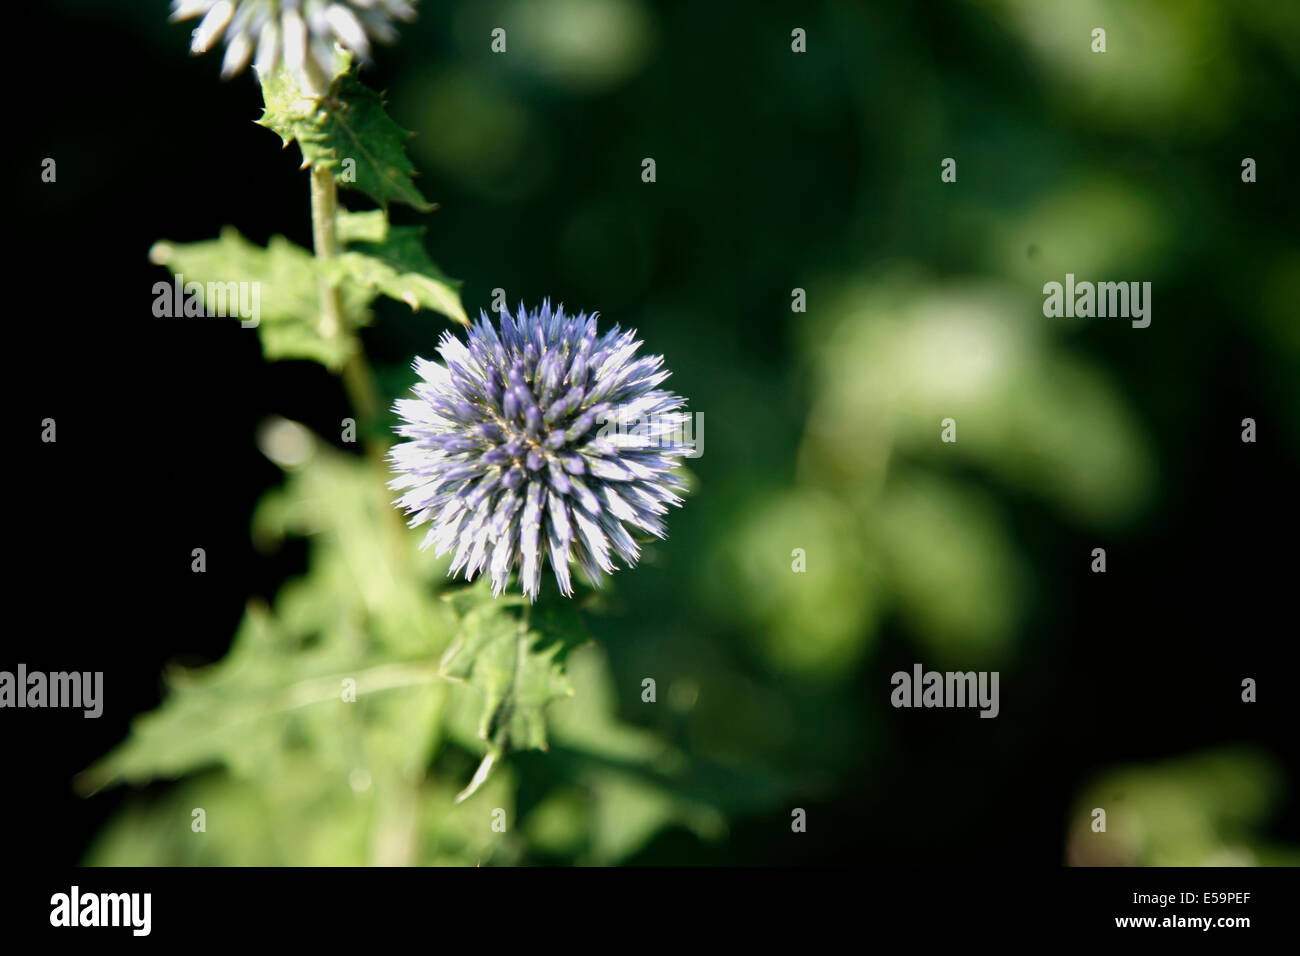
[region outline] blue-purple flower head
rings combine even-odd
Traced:
[[[399,434],[408,440],[395,446],[390,457],[398,476],[389,485],[405,492],[398,500],[414,526],[430,524],[423,546],[435,545],[438,556],[453,552],[450,573],[469,580],[486,571],[499,595],[516,569],[523,592],[535,600],[548,561],[562,594],[572,595],[571,561],[594,586],[621,561],[631,567],[640,555],[635,535],[664,536],[663,514],[680,503],[684,482],[674,468],[691,447],[684,441],[684,399],[658,387],[668,378],[661,356],[635,356],[641,345],[632,331],[609,330],[599,335],[595,314],[568,315],[547,302],[538,310],[501,313],[499,330],[485,314],[469,331],[467,343],[446,332],[437,348],[444,364],[417,358],[413,366],[423,380],[414,386],[415,398],[398,400]]]

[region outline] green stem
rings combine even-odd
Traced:
[[[338,247],[336,221],[338,208],[337,183],[332,169],[313,164],[310,171],[313,238],[315,257],[322,264],[338,255]],[[321,310],[319,330],[324,338],[337,339],[343,333],[341,298],[338,287],[322,271],[317,280]]]
[[[338,206],[338,185],[332,169],[312,165],[310,173],[314,255],[319,263],[318,292],[320,303],[319,331],[324,338],[334,340],[346,334],[340,290],[329,278],[325,264],[339,254],[337,227]],[[419,779],[391,782],[392,791],[385,799],[386,812],[380,814],[380,824],[372,836],[372,861],[384,865],[403,865],[413,861],[418,808]],[[352,350],[339,374],[363,432],[367,455],[379,476],[386,474],[387,443],[375,435],[374,428],[383,412],[382,397],[358,341],[354,341]],[[410,561],[408,540],[397,511],[393,508],[382,479],[375,485],[381,530],[394,574]],[[440,676],[431,665],[398,665],[374,670],[357,681],[359,690],[373,691],[419,683]],[[338,693],[325,682],[312,682],[298,689],[293,701],[296,707],[314,701],[318,693]],[[435,721],[441,722],[445,694],[440,694]]]
[[[322,265],[338,255],[337,217],[339,209],[337,181],[331,168],[313,165],[310,170],[313,241],[316,258]],[[363,431],[368,433],[382,413],[382,400],[370,369],[358,347],[346,361],[341,371],[341,378],[350,401],[364,425]],[[326,339],[336,339],[345,334],[340,290],[327,276],[326,269],[322,268],[318,280],[318,292],[321,308],[319,331]],[[372,457],[382,459],[385,449],[382,445],[377,447],[368,438],[367,445]]]
[[[359,348],[347,361],[341,371],[341,377],[350,401],[360,417],[369,425],[373,425],[380,416],[382,400],[371,370]]]

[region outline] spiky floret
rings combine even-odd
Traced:
[[[431,525],[422,547],[435,545],[438,556],[454,552],[450,573],[470,580],[487,570],[496,595],[504,591],[511,571],[517,568],[522,591],[534,600],[540,588],[543,565],[548,559],[562,594],[572,595],[571,560],[595,587],[615,568],[615,557],[632,566],[640,555],[633,531],[664,537],[663,517],[669,505],[680,506],[684,482],[675,471],[678,458],[691,450],[683,438],[687,418],[681,397],[658,387],[670,374],[661,370],[662,356],[637,357],[636,332],[614,328],[599,336],[595,314],[568,315],[546,302],[539,311],[501,312],[499,331],[485,313],[469,331],[467,343],[445,332],[437,348],[444,364],[417,358],[413,366],[422,380],[414,386],[415,398],[399,400],[393,409],[403,421],[397,432],[406,439],[389,454],[397,476],[389,486],[405,493],[396,501],[410,517],[410,526]]]
[[[172,22],[203,17],[192,34],[191,51],[196,54],[207,52],[223,37],[227,49],[222,64],[223,79],[239,73],[252,61],[259,74],[266,76],[283,60],[304,91],[322,96],[335,64],[333,49],[337,42],[364,60],[369,57],[371,36],[383,42],[392,42],[397,36],[391,21],[415,19],[415,7],[407,0],[172,0]]]

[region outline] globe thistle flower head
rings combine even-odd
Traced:
[[[631,567],[640,554],[633,532],[664,538],[663,516],[670,505],[680,506],[684,480],[674,471],[679,457],[686,454],[684,399],[658,387],[668,376],[661,356],[635,356],[642,343],[617,326],[598,334],[596,313],[571,315],[547,302],[538,310],[501,313],[498,329],[485,313],[469,330],[467,343],[445,332],[437,348],[443,363],[417,359],[414,398],[399,400],[393,409],[403,421],[397,432],[406,439],[389,454],[396,476],[389,487],[405,491],[396,502],[410,517],[411,527],[430,524],[422,548],[434,545],[439,556],[454,553],[449,573],[469,580],[486,571],[498,596],[516,568],[522,591],[533,601],[540,590],[543,565],[548,562],[562,595],[572,596],[570,561],[597,587],[619,560]]]
[[[305,92],[322,96],[335,70],[335,42],[364,60],[369,58],[371,37],[387,43],[397,38],[392,20],[413,20],[416,12],[409,0],[173,0],[170,20],[174,22],[203,17],[192,34],[191,53],[200,54],[212,49],[222,37],[227,48],[222,65],[222,78],[228,78],[242,71],[251,61],[260,75],[268,75],[282,60]]]

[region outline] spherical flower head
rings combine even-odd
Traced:
[[[192,35],[191,52],[197,54],[209,51],[223,35],[226,48],[221,75],[226,79],[242,71],[252,61],[259,74],[267,76],[282,60],[304,91],[316,96],[323,95],[334,73],[336,42],[364,60],[369,58],[371,37],[389,43],[397,36],[391,21],[415,19],[415,9],[408,0],[172,0],[172,22],[203,17]]]
[[[501,312],[499,330],[484,313],[465,341],[445,332],[438,347],[443,364],[418,358],[413,366],[422,379],[413,389],[416,397],[397,401],[394,410],[403,419],[397,433],[409,440],[395,446],[389,457],[398,476],[389,486],[406,492],[395,502],[410,515],[410,526],[431,525],[422,546],[435,545],[438,556],[455,552],[449,573],[470,580],[486,570],[498,596],[517,567],[522,591],[535,601],[547,560],[563,595],[572,596],[570,561],[575,563],[594,587],[615,568],[615,558],[633,566],[640,554],[633,532],[664,537],[662,517],[670,506],[680,506],[684,482],[674,469],[691,447],[682,439],[687,418],[683,399],[658,387],[668,376],[661,356],[635,357],[641,345],[634,331],[611,330],[598,335],[596,314],[567,315],[547,302],[537,311]]]

